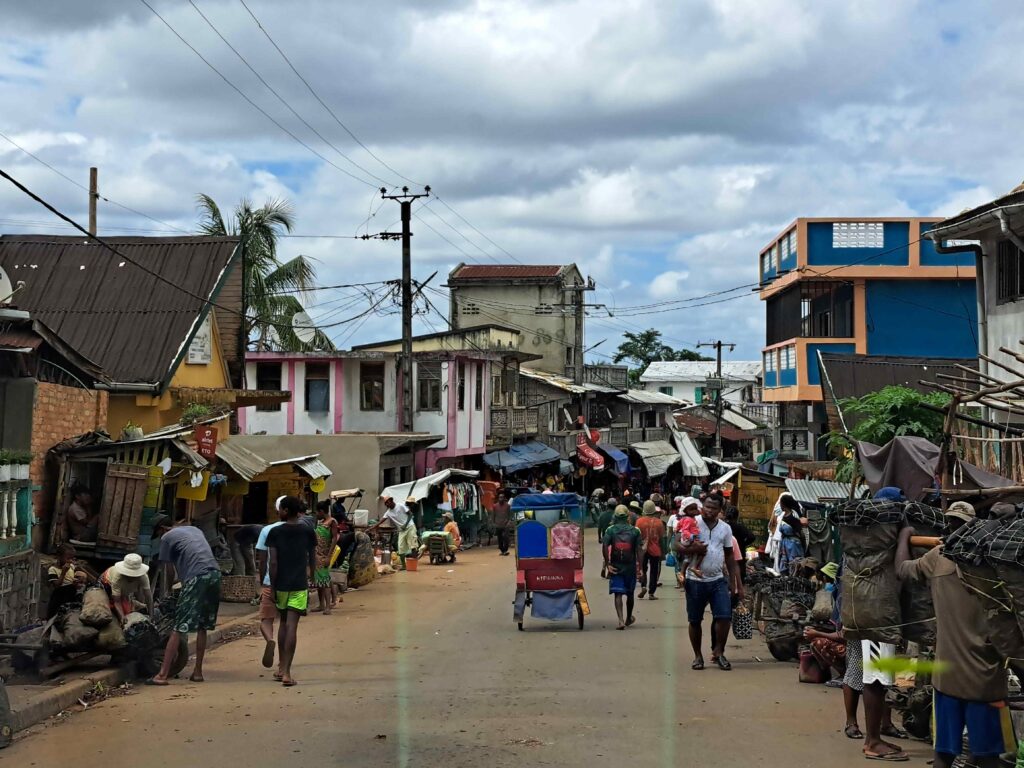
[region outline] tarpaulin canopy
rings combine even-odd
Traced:
[[[428,496],[431,488],[445,482],[451,478],[462,479],[473,479],[479,476],[479,472],[475,471],[454,469],[446,469],[414,481],[390,486],[381,491],[380,497],[389,496],[400,502],[404,502],[408,497],[419,501]]]
[[[512,445],[505,450],[491,452],[484,455],[483,460],[490,467],[508,472],[517,472],[535,466],[561,460],[561,456],[557,451],[542,443],[534,441],[521,444]]]
[[[595,471],[600,471],[604,470],[605,466],[604,456],[595,449],[587,440],[586,433],[580,432],[577,436],[576,454],[578,462],[583,465],[589,467]],[[600,433],[595,433],[598,437]]]
[[[672,434],[678,448],[684,476],[691,477],[704,477],[710,474],[708,467],[694,443],[689,434],[676,428],[672,428]]]
[[[629,473],[630,467],[628,455],[613,445],[605,443],[599,443],[597,446],[599,450],[607,456],[612,462],[610,469],[617,474],[621,475],[625,475]]]
[[[633,443],[631,447],[640,457],[647,470],[649,477],[653,478],[665,475],[669,467],[674,463],[681,460],[679,451],[666,441],[659,440],[646,442]]]
[[[935,486],[934,476],[940,453],[940,448],[925,438],[904,436],[895,438],[883,447],[860,441],[856,442],[857,455],[866,481],[873,494],[883,487],[891,486],[900,488],[909,500],[922,500]],[[957,486],[962,489],[993,488],[1013,485],[1013,481],[994,474],[963,461],[958,461],[956,466]],[[1004,500],[1013,500],[1013,496]]]

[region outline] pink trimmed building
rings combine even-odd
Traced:
[[[398,433],[401,428],[401,392],[400,339],[356,347],[349,351],[313,352],[249,352],[246,356],[246,388],[253,390],[286,390],[293,395],[286,403],[238,409],[238,423],[241,434],[302,435],[354,433]],[[414,337],[414,433],[443,436],[439,440],[416,452],[415,469],[418,476],[448,468],[475,468],[479,462],[473,458],[486,452],[493,411],[513,407],[520,363],[539,356],[519,351],[519,331],[499,326],[490,325]]]

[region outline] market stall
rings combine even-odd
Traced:
[[[422,530],[437,528],[442,512],[451,510],[461,530],[467,535],[479,525],[482,516],[481,493],[474,481],[480,476],[478,471],[452,469],[445,469],[434,474],[405,483],[389,486],[381,491],[381,496],[389,496],[401,502],[411,497],[418,503],[418,527]]]

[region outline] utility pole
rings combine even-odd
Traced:
[[[584,368],[583,354],[584,348],[584,311],[587,306],[600,307],[604,305],[587,305],[584,300],[584,292],[596,290],[596,284],[592,278],[588,276],[586,284],[577,284],[563,289],[563,291],[573,293],[573,300],[575,321],[574,334],[573,379],[576,384],[583,384]]]
[[[413,307],[411,267],[411,203],[416,199],[429,196],[431,187],[427,186],[423,194],[409,194],[409,187],[403,187],[401,195],[388,195],[386,187],[381,189],[382,198],[398,201],[401,209],[402,268],[401,289],[402,328],[401,378],[402,406],[401,423],[403,432],[412,432],[414,428],[412,353],[412,321]]]
[[[97,234],[97,204],[99,196],[98,189],[98,169],[95,167],[90,167],[89,194],[89,216],[88,229],[90,234],[94,236]]]
[[[714,386],[710,387],[715,393],[715,412],[716,418],[715,441],[715,458],[719,460],[723,458],[721,439],[721,431],[723,404],[722,399],[722,391],[724,387],[722,376],[722,347],[728,347],[730,352],[735,349],[735,344],[717,340],[713,342],[699,342],[696,347],[713,347],[716,351],[716,374]]]

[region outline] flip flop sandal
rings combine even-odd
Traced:
[[[264,668],[270,668],[273,666],[276,644],[274,641],[270,641],[266,643],[261,662]]]
[[[625,625],[621,625],[614,628],[617,630],[625,630]]]
[[[889,726],[880,730],[880,735],[903,740],[909,739],[908,733],[894,726]]]
[[[881,753],[873,753],[865,751],[863,753],[866,759],[873,760],[895,762],[905,762],[909,761],[909,756],[907,753],[900,751]]]
[[[844,733],[847,738],[859,740],[864,738],[864,735],[857,725],[850,725],[845,728]]]
[[[705,663],[703,659],[695,659],[691,665],[691,669],[697,671],[705,669]]]
[[[144,684],[150,686],[165,687],[170,684],[166,681],[158,681],[152,678],[151,678],[144,681]]]
[[[285,687],[293,687],[297,685],[297,681],[293,680],[285,681],[282,680],[282,685]]]
[[[715,662],[719,668],[724,671],[729,671],[733,668],[731,664],[723,655],[717,658]]]
[[[630,617],[626,620],[626,625],[627,627],[632,625],[636,622],[636,618],[634,617]]]
[[[283,679],[282,675],[276,673],[272,675],[272,679],[279,682],[283,681]]]

